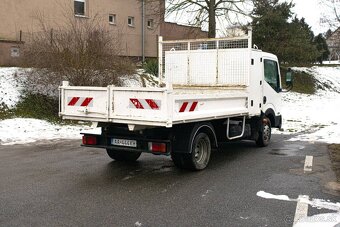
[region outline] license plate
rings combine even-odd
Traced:
[[[137,141],[135,140],[120,139],[112,138],[111,141],[112,145],[121,146],[129,147],[133,147],[136,148],[137,146]]]

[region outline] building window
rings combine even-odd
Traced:
[[[130,17],[129,15],[128,20],[128,26],[134,27],[135,24],[134,17]]]
[[[116,15],[114,14],[109,14],[109,24],[115,25],[116,23]]]
[[[16,57],[20,57],[20,48],[18,47],[11,47],[11,57],[16,58]]]
[[[74,0],[74,14],[78,16],[85,16],[86,12],[86,0]]]
[[[147,22],[147,26],[149,29],[153,29],[154,25],[154,20],[153,19],[149,19]]]

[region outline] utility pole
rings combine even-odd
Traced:
[[[142,0],[142,61],[144,64],[145,60],[145,0]]]

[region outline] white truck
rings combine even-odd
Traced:
[[[101,134],[83,134],[82,145],[87,147],[104,148],[109,156],[118,161],[136,161],[143,151],[158,155],[170,155],[177,167],[195,170],[202,170],[208,165],[212,149],[218,148],[219,143],[239,139],[247,139],[254,140],[258,146],[267,146],[271,138],[271,127],[280,128],[282,123],[280,108],[281,79],[278,60],[275,55],[252,48],[251,30],[245,37],[191,40],[165,41],[159,40],[159,86],[147,88],[143,87],[138,88],[109,86],[105,87],[93,87],[71,86],[65,80],[60,88],[60,106],[59,115],[64,119],[87,121],[95,122],[101,129]]]

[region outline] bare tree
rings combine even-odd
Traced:
[[[222,20],[226,21],[230,23],[234,23],[235,21],[239,22],[238,18],[241,14],[241,16],[249,16],[249,6],[252,6],[252,0],[168,0],[166,11],[167,15],[172,14],[177,14],[177,16],[184,17],[188,18],[190,25],[201,26],[204,24],[208,24],[208,37],[212,38],[216,37],[217,20]]]
[[[340,0],[319,0],[319,4],[323,9],[322,15],[321,22],[325,24],[325,23],[329,25],[333,30],[339,28],[340,26]]]

